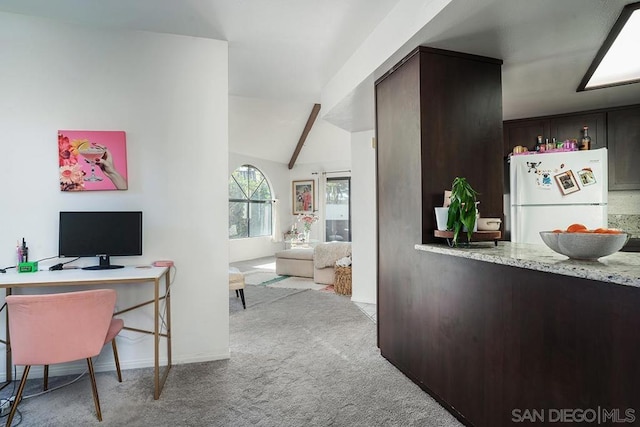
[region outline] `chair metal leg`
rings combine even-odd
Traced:
[[[244,289],[241,289],[239,290],[242,303],[243,307],[243,309],[246,309],[245,298],[244,293]]]
[[[112,341],[112,346],[114,357],[117,373],[119,383],[120,382],[122,382],[122,377],[117,348],[115,337]]]
[[[44,367],[44,371],[43,375],[44,379],[43,390],[46,391],[48,390],[48,381],[49,365],[45,365]]]
[[[20,384],[8,417],[7,420],[6,427],[10,427],[16,412],[18,404],[20,403],[22,395],[26,382],[29,371],[31,366],[26,364],[24,370]]]
[[[239,295],[238,290],[235,290],[236,297],[240,296]]]
[[[102,422],[102,417],[100,407],[97,387],[96,383],[94,367],[91,358],[86,358],[87,362],[90,376],[93,394],[94,402],[96,410],[98,420]]]

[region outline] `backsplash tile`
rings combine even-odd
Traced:
[[[608,228],[617,228],[625,231],[629,233],[634,237],[640,237],[640,215],[630,214],[608,214]]]
[[[634,190],[630,190],[626,191],[608,191],[608,213],[611,214],[640,215],[640,191]]]

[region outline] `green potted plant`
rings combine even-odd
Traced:
[[[464,177],[456,177],[453,181],[451,190],[450,203],[447,220],[447,229],[453,231],[453,245],[456,247],[460,233],[465,227],[467,233],[468,241],[470,242],[477,218],[477,196],[479,193],[475,191]]]

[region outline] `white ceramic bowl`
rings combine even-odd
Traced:
[[[625,233],[615,234],[583,233],[556,233],[549,231],[542,231],[540,235],[545,244],[554,251],[572,259],[585,260],[595,260],[601,257],[610,255],[618,251],[625,245],[629,238],[629,234]]]
[[[477,223],[478,221],[478,231],[495,231],[500,230],[501,220],[500,218],[478,218]]]

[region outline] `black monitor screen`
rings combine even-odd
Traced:
[[[142,212],[136,211],[122,211],[118,212],[60,212],[59,231],[59,257],[100,257],[100,265],[90,269],[98,269],[119,268],[119,266],[112,266],[109,262],[109,256],[129,256],[142,255]]]

